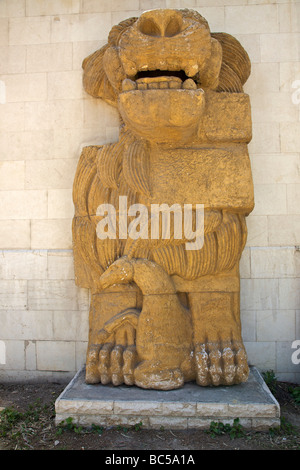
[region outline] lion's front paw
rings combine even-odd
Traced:
[[[91,345],[88,349],[86,371],[86,383],[100,383],[104,384],[113,383],[113,385],[119,385],[123,383],[130,385],[134,385],[134,370],[137,360],[137,354],[135,344],[135,339],[136,329],[139,312],[134,309],[130,309],[117,315],[113,319],[106,323],[104,328],[99,333],[100,340],[98,344]]]
[[[229,385],[244,382],[247,380],[249,373],[249,369],[247,361],[247,357],[245,349],[241,341],[230,341],[213,343],[211,342],[197,344],[195,347],[196,379],[197,383],[202,386],[215,385],[213,386],[224,385]]]

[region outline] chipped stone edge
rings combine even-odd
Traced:
[[[262,387],[265,392],[269,397],[273,403],[276,409],[276,417],[280,418],[280,407],[279,403],[271,392],[269,388],[267,386],[261,374],[257,368],[253,366],[252,368],[253,372],[257,376],[258,380],[262,386]]]

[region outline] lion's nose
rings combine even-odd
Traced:
[[[179,11],[173,10],[152,10],[146,12],[141,15],[138,21],[137,26],[140,31],[144,34],[150,36],[163,37],[171,37],[176,35],[180,33],[182,29],[182,16]]]

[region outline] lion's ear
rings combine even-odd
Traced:
[[[219,85],[216,91],[221,92],[243,92],[243,86],[250,74],[251,70],[251,63],[248,54],[239,42],[239,41],[229,34],[225,33],[211,33],[211,36],[221,44],[222,48],[222,64],[219,77]]]
[[[104,66],[104,56],[107,50],[111,48],[110,55],[108,52],[106,59],[107,62],[108,55],[112,58],[112,53],[118,45],[119,42],[122,35],[137,19],[136,17],[131,17],[114,26],[110,31],[107,44],[84,59],[82,66],[84,71],[83,78],[83,85],[86,92],[96,98],[101,98],[113,106],[117,106],[117,99],[119,83],[116,85],[116,89],[112,86],[106,74]],[[119,64],[115,61],[110,65],[110,69]],[[112,74],[110,78],[114,78],[113,76],[114,71],[110,70]]]
[[[114,46],[118,46],[121,37],[124,32],[138,20],[138,17],[131,17],[122,21],[118,24],[112,27],[108,37],[108,44]]]
[[[105,72],[103,62],[103,58],[105,53],[109,47],[107,43],[105,46],[85,58],[82,64],[82,67],[84,71],[83,76],[83,85],[86,92],[92,96],[96,98],[101,98],[113,106],[117,106],[117,97],[116,93],[114,89],[109,82]]]

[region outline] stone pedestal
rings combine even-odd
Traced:
[[[193,383],[187,383],[180,389],[168,391],[146,390],[134,386],[92,385],[85,384],[85,368],[80,370],[57,399],[55,404],[56,416],[56,425],[69,417],[73,417],[73,422],[86,427],[93,424],[105,427],[112,426],[132,426],[142,422],[142,427],[146,429],[178,429],[209,428],[211,421],[219,421],[225,423],[232,423],[235,418],[239,418],[240,424],[248,429],[264,430],[280,424],[280,408],[278,403],[267,387],[262,377],[256,368],[251,367],[248,381],[239,385],[216,387],[200,387]]]

